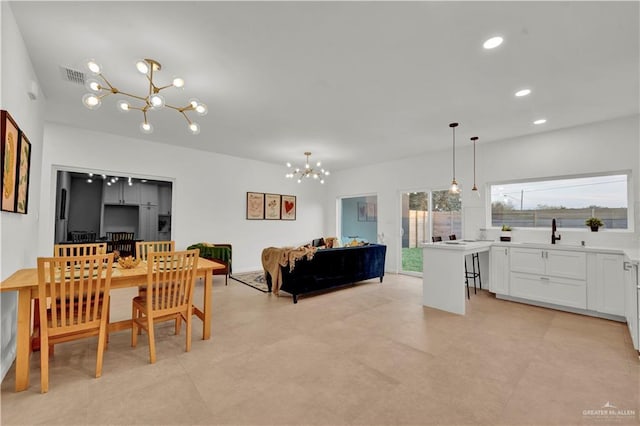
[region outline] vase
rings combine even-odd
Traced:
[[[598,232],[599,227],[597,226],[590,226],[592,232]]]

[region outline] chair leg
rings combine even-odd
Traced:
[[[48,342],[48,336],[42,336],[40,337],[41,341],[40,353],[41,357],[41,393],[44,393],[48,392],[49,364],[49,352],[47,349],[49,345]]]
[[[187,311],[187,317],[185,318],[186,326],[186,352],[190,352],[191,348],[192,325],[192,306],[190,306]]]
[[[106,324],[102,324],[100,328],[98,343],[97,357],[96,364],[96,378],[101,377],[102,372],[104,351],[105,351],[107,344],[107,340],[108,336],[107,329],[108,328]]]
[[[155,363],[156,361],[155,338],[153,320],[151,316],[147,316],[147,329],[149,349],[150,359],[150,363]]]
[[[137,343],[137,339],[139,330],[139,326],[136,320],[137,320],[138,316],[138,311],[135,305],[134,305],[132,309],[132,324],[131,341],[131,345],[132,347],[136,347]]]
[[[479,287],[481,291],[482,289],[482,283],[480,269],[479,256],[476,252],[475,257],[475,258],[477,262],[477,274],[479,283]]]

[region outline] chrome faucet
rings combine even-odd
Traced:
[[[552,220],[552,229],[551,242],[552,244],[556,244],[556,240],[557,241],[561,240],[561,236],[559,233],[556,237],[557,226],[556,228],[556,220],[554,217]]]

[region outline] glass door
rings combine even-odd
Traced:
[[[422,251],[421,244],[430,241],[430,223],[429,192],[407,192],[402,194],[401,198],[402,210],[402,216],[401,273],[413,275],[421,275],[423,262]]]

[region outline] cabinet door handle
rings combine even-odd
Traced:
[[[547,277],[540,277],[540,280],[547,281],[549,281],[549,278]]]
[[[509,254],[507,252],[507,248],[505,248],[505,255]]]
[[[631,262],[626,262],[626,260],[623,264],[623,269],[626,271],[631,270],[633,266]]]
[[[541,258],[545,259],[544,258],[544,251],[541,251]]]

